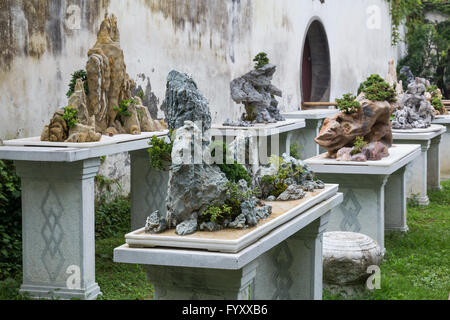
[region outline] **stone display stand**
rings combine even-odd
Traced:
[[[310,110],[298,111],[287,113],[281,114],[287,119],[304,119],[306,122],[306,127],[303,129],[296,132],[292,138],[293,141],[297,141],[301,147],[300,153],[301,159],[307,159],[316,156],[327,151],[321,147],[313,140],[318,136],[323,123],[325,119],[333,116],[340,111],[336,109],[316,109],[314,110]]]
[[[420,145],[395,145],[389,150],[390,156],[379,161],[355,162],[347,162],[326,158],[325,154],[306,160],[305,163],[309,165],[318,178],[327,183],[335,183],[340,185],[339,191],[344,193],[344,200],[340,207],[334,209],[329,224],[328,231],[345,231],[365,234],[378,242],[384,252],[384,230],[407,231],[406,213],[406,200],[405,167],[420,155]]]
[[[20,291],[33,297],[71,299],[96,299],[101,292],[95,280],[95,209],[94,180],[100,165],[100,157],[125,152],[148,149],[148,134],[144,137],[136,136],[115,144],[100,144],[84,148],[62,147],[12,146],[15,141],[8,141],[9,146],[0,147],[0,159],[14,160],[18,174],[21,178],[22,190],[23,283]],[[133,209],[145,206],[136,202],[147,200],[134,198]],[[145,172],[146,168],[136,168],[140,163],[133,163],[132,159],[132,166],[135,171]],[[167,132],[153,134],[164,136]],[[143,174],[140,179],[146,179]],[[135,181],[135,186],[140,184]]]
[[[158,248],[131,248],[126,244],[114,250],[114,261],[121,263],[140,264],[146,266],[149,281],[154,284],[156,300],[231,299],[235,300],[290,299],[314,299],[318,300],[322,298],[322,237],[326,229],[330,211],[342,202],[342,194],[335,194],[279,227],[257,241],[237,253],[209,252],[205,250],[195,250]]]
[[[450,115],[446,115],[444,116],[437,116],[433,124],[445,126],[447,130],[442,136],[440,148],[440,167],[441,179],[450,179]]]
[[[211,130],[209,130],[211,137],[216,139],[220,137],[222,141],[228,144],[234,141],[235,138],[241,135],[257,139],[254,144],[254,149],[248,151],[258,159],[262,158],[256,156],[261,152],[265,156],[262,150],[266,150],[267,158],[274,154],[280,156],[284,153],[290,153],[290,147],[293,135],[298,131],[306,126],[305,120],[301,119],[277,122],[273,124],[257,124],[252,127],[239,127],[225,126],[217,124],[212,126]],[[278,148],[276,146],[272,146],[272,139],[278,143],[279,143]]]
[[[446,128],[439,125],[433,125],[427,129],[393,130],[394,143],[399,144],[421,144],[421,156],[406,167],[406,174],[407,197],[413,198],[417,198],[419,204],[425,206],[429,205],[429,199],[427,193],[427,189],[440,189],[440,144],[442,135],[446,132]]]

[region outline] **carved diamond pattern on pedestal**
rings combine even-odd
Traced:
[[[48,274],[51,281],[54,282],[60,273],[65,260],[60,247],[64,237],[64,232],[60,222],[61,218],[64,214],[62,205],[54,189],[54,185],[50,185],[41,205],[41,211],[44,217],[44,224],[41,230],[41,233],[44,240],[45,246],[41,256],[41,260]]]
[[[362,209],[362,207],[357,198],[353,190],[351,188],[345,196],[343,202],[340,207],[344,215],[344,219],[342,221],[340,226],[342,231],[355,232],[360,232],[361,226],[358,220],[358,216]]]
[[[291,276],[289,270],[293,263],[294,259],[289,247],[285,241],[277,247],[273,256],[276,269],[272,277],[272,281],[276,289],[276,290],[271,300],[290,300],[290,296],[289,291],[293,284],[293,281]]]
[[[147,191],[145,196],[145,200],[148,207],[149,213],[159,210],[161,214],[165,215],[166,211],[165,206],[165,202],[167,194],[168,183],[167,178],[168,173],[164,171],[160,171],[152,169],[149,169],[147,173],[146,178]]]

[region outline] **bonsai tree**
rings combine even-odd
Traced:
[[[341,112],[348,114],[352,114],[358,112],[361,106],[359,102],[355,100],[357,98],[350,93],[346,93],[348,94],[344,94],[342,99],[336,99],[336,102],[338,107]]]
[[[255,68],[256,69],[257,69],[261,68],[270,63],[270,61],[266,53],[262,52],[258,54],[257,54],[254,59],[253,61],[256,63]]]
[[[387,101],[391,103],[397,101],[397,95],[395,91],[382,77],[377,74],[372,74],[366,81],[361,84],[358,91],[358,96],[360,93],[364,93],[366,98],[373,101]]]

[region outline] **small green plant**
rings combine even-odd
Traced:
[[[71,128],[73,128],[78,122],[78,110],[74,109],[73,106],[68,106],[64,108],[64,113],[63,118],[66,122],[68,127]]]
[[[207,220],[205,221],[210,221],[214,223],[220,223],[224,221],[222,220],[228,219],[226,218],[231,219],[232,215],[232,208],[225,204],[221,207],[213,206],[211,206],[204,211],[201,215],[205,217]]]
[[[120,107],[114,107],[113,110],[117,112],[117,114],[118,118],[122,125],[124,125],[123,121],[123,117],[131,117],[131,113],[129,112],[128,107],[132,104],[136,104],[136,101],[133,99],[128,99],[126,100],[122,100],[119,106]]]
[[[225,204],[231,208],[231,214],[229,218],[232,220],[236,218],[237,216],[241,214],[241,203],[249,200],[258,193],[256,189],[250,189],[246,191],[242,191],[238,183],[230,181],[226,185],[227,192],[226,193],[226,199]]]
[[[350,93],[346,94],[344,94],[342,99],[336,99],[336,102],[338,107],[341,112],[348,114],[352,114],[357,112],[360,110],[361,106],[359,102],[355,100],[357,98]]]
[[[138,97],[142,100],[146,99],[145,98],[145,94],[143,90],[140,90],[137,94]]]
[[[362,152],[363,148],[364,148],[369,144],[363,139],[365,138],[360,136],[358,137],[357,137],[355,142],[354,144],[353,151],[352,149],[351,154],[352,156]]]
[[[87,80],[87,74],[85,70],[80,70],[73,73],[72,76],[71,80],[69,84],[69,89],[67,93],[66,94],[67,98],[70,98],[74,93],[75,88],[77,79],[81,79],[84,83],[84,90],[86,95],[87,93],[88,95],[89,91]]]
[[[221,147],[223,156],[221,163],[217,164],[221,170],[226,176],[228,180],[234,182],[238,182],[241,180],[245,180],[249,186],[250,184],[251,186],[252,180],[248,172],[242,164],[240,164],[235,160],[230,160],[229,152],[225,143],[221,142],[215,142],[210,145],[211,152],[211,156],[214,157],[216,156],[216,150]]]
[[[121,237],[125,233],[130,231],[130,221],[131,207],[129,199],[117,197],[114,201],[110,202],[105,201],[105,197],[102,197],[101,201],[96,205],[95,216],[95,229],[96,237],[102,239],[114,237]]]
[[[304,147],[302,146],[297,142],[293,143],[291,143],[290,148],[290,156],[296,159],[300,160],[301,156],[300,157],[300,152]]]
[[[439,94],[438,88],[436,85],[432,85],[427,88],[427,92],[428,92],[431,94],[432,98],[431,103],[434,109],[438,111],[442,111],[444,107],[443,103],[442,102],[441,97]]]
[[[254,59],[253,61],[257,64],[255,64],[255,69],[257,69],[261,68],[270,63],[270,61],[266,53],[262,52],[258,54],[257,54]]]
[[[245,108],[246,112],[244,120],[247,121],[251,122],[255,121],[257,117],[257,113],[256,108],[255,108],[251,105],[246,105]]]
[[[377,74],[372,74],[366,81],[361,84],[358,91],[358,96],[362,92],[364,93],[366,98],[373,101],[382,101],[395,102],[397,101],[396,92],[382,77]]]
[[[167,164],[173,162],[171,157],[173,146],[173,141],[167,142],[165,138],[159,138],[154,135],[149,143],[150,147],[148,150],[149,156],[149,161],[152,168],[159,170],[164,170],[167,168]],[[172,134],[168,135],[172,137]]]

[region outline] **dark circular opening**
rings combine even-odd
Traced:
[[[330,98],[330,85],[331,73],[329,48],[327,36],[324,28],[321,22],[314,20],[311,24],[308,30],[303,48],[302,63],[302,98],[303,102],[328,102]]]

